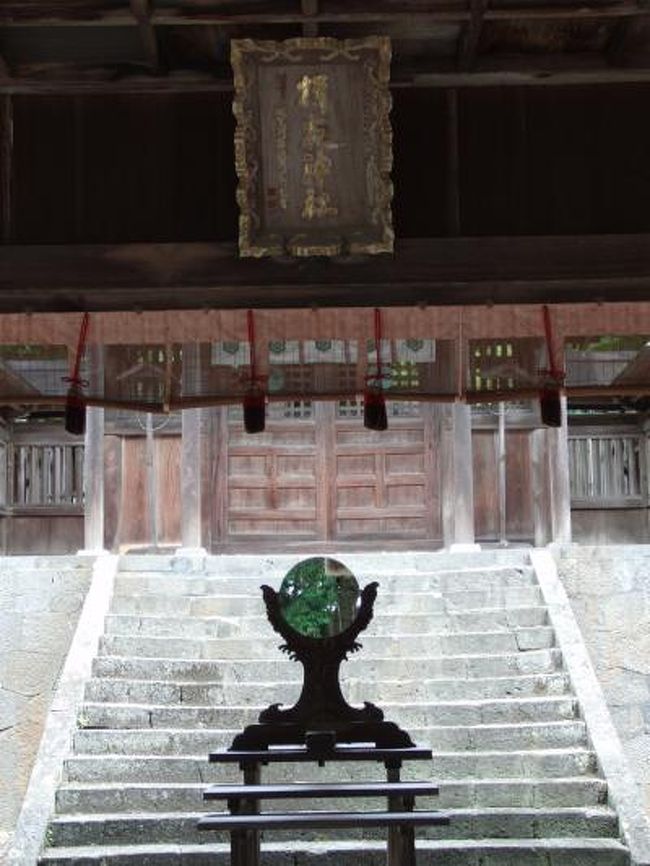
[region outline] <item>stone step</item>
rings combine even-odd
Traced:
[[[376,580],[379,584],[379,595],[414,592],[457,592],[512,587],[535,586],[536,580],[532,568],[499,568],[470,571],[410,571],[400,567],[388,572],[372,570],[355,574],[360,586]],[[279,573],[261,578],[255,574],[243,576],[180,575],[172,573],[126,573],[122,571],[115,577],[115,595],[142,595],[150,593],[158,594],[195,596],[199,595],[242,594],[258,595],[260,584],[264,581],[278,590],[285,573]]]
[[[296,666],[294,679],[276,682],[209,682],[112,679],[92,679],[85,686],[85,700],[91,703],[149,703],[159,705],[187,704],[197,706],[215,706],[229,704],[237,706],[266,705],[279,700],[288,703],[297,700],[301,688],[300,669]],[[380,706],[386,701],[465,701],[555,697],[567,695],[572,689],[567,674],[555,673],[537,675],[473,679],[436,680],[432,679],[402,680],[384,680],[376,685],[380,694],[376,699]],[[347,676],[342,684],[345,697],[353,704],[368,697],[368,685],[366,679],[353,679]]]
[[[464,679],[553,673],[561,669],[562,659],[559,649],[551,649],[505,654],[472,654],[440,656],[435,658],[407,657],[391,657],[373,658],[354,656],[341,667],[341,679],[344,683],[348,677],[360,679],[372,684],[368,691],[375,692],[383,679],[442,679],[453,678]],[[252,660],[219,660],[113,656],[98,656],[93,661],[93,676],[100,677],[165,680],[191,680],[197,682],[240,682],[263,681],[274,682],[301,676],[300,665],[278,654],[276,661]]]
[[[0,574],[20,572],[23,577],[31,572],[38,572],[77,571],[87,571],[92,569],[93,559],[83,556],[65,555],[3,555],[0,561]]]
[[[418,866],[630,866],[629,851],[618,840],[603,838],[548,838],[535,840],[533,846],[530,839],[506,839],[441,841],[418,839],[416,843]],[[137,845],[126,850],[116,846],[98,846],[48,849],[38,862],[44,866],[167,866],[230,866],[230,852],[228,844],[207,842],[201,845]],[[262,843],[263,866],[384,866],[386,860],[385,843],[368,840],[361,842],[350,840],[346,842],[312,842],[306,847],[288,842]]]
[[[528,551],[520,549],[500,550],[493,549],[470,552],[421,551],[371,552],[332,552],[327,555],[341,562],[355,573],[364,571],[425,570],[439,570],[456,571],[468,569],[484,569],[510,567],[526,567],[529,563]],[[128,554],[120,557],[119,566],[121,572],[172,572],[179,574],[257,575],[284,574],[296,564],[310,556],[309,554],[294,553],[266,555],[225,554],[200,557],[190,557],[159,554]]]
[[[408,730],[423,726],[459,726],[551,722],[577,719],[578,703],[570,697],[540,699],[536,698],[465,702],[422,702],[394,703],[382,701],[381,706],[387,718],[396,719]],[[141,729],[146,728],[241,728],[256,721],[264,706],[244,706],[228,705],[204,707],[188,705],[173,706],[129,703],[123,704],[84,703],[79,714],[85,728]]]
[[[493,808],[481,809],[453,809],[447,811],[450,821],[449,826],[418,829],[418,838],[453,839],[523,838],[536,839],[546,836],[561,837],[615,837],[619,831],[615,812],[604,807],[555,809]],[[210,842],[210,834],[200,832],[195,828],[200,813],[169,812],[157,813],[64,815],[54,818],[49,825],[48,840],[51,847],[94,844],[170,843],[176,844]],[[372,838],[384,834],[380,831],[342,830],[343,838]],[[265,831],[265,838],[296,838],[296,831]],[[299,838],[316,838],[321,831],[306,832],[299,833]],[[226,833],[215,833],[213,837],[227,839]],[[335,838],[338,834],[328,830],[328,838]]]
[[[460,808],[476,806],[509,806],[537,808],[593,806],[607,804],[607,786],[603,780],[585,777],[550,780],[544,779],[527,780],[517,779],[492,780],[476,779],[443,784],[432,808]],[[139,784],[106,783],[102,784],[70,784],[58,789],[56,796],[56,810],[58,814],[171,811],[214,811],[215,803],[202,800],[206,785],[201,783]],[[271,809],[273,801],[269,801],[264,808]]]
[[[477,778],[492,780],[519,778],[526,780],[594,776],[598,771],[595,753],[585,748],[512,751],[434,752],[430,778],[445,784]],[[194,755],[76,754],[65,760],[66,780],[73,783],[126,783],[130,782],[183,783],[242,782],[238,768],[209,764],[206,750]],[[299,780],[341,781],[372,780],[382,775],[377,767],[355,762],[338,765],[327,765],[322,769],[301,765],[299,779],[294,765],[274,765],[264,769],[264,780],[271,782],[283,782]],[[422,768],[406,765],[402,774],[404,779],[422,778]]]
[[[551,627],[517,628],[511,631],[416,635],[398,634],[379,636],[366,634],[362,636],[363,658],[367,661],[384,654],[414,656],[422,658],[463,653],[512,653],[551,648],[555,643],[555,633]],[[244,638],[193,638],[136,636],[109,634],[102,637],[99,643],[99,654],[118,656],[195,659],[276,659],[280,638],[274,636],[254,639]]]
[[[467,613],[429,614],[380,614],[374,617],[367,630],[366,635],[418,634],[491,632],[521,628],[548,626],[548,612],[542,607],[508,609],[503,608],[492,611],[471,611]],[[267,616],[255,615],[239,617],[233,616],[195,617],[157,615],[112,614],[106,617],[105,634],[180,637],[210,637],[214,638],[267,637],[272,632]]]
[[[453,727],[430,725],[409,728],[409,733],[418,744],[447,752],[496,750],[506,752],[510,749],[523,750],[561,749],[583,746],[586,741],[584,722],[579,721],[552,722],[504,725],[458,726]],[[76,754],[189,755],[228,748],[242,725],[238,725],[230,729],[183,729],[173,728],[101,729],[79,728],[74,735],[74,746]],[[391,720],[401,723],[398,713]]]
[[[377,617],[383,613],[420,613],[443,614],[449,612],[469,612],[479,609],[534,607],[543,606],[543,597],[537,585],[492,590],[480,589],[464,592],[430,593],[424,592],[382,593],[374,606]],[[265,608],[259,588],[254,595],[238,592],[209,595],[167,595],[161,587],[159,591],[143,595],[118,595],[113,598],[112,612],[122,614],[147,614],[189,616],[237,616],[250,615],[265,616]]]

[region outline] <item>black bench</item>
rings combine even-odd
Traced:
[[[238,763],[244,775],[244,784],[214,785],[205,790],[204,799],[211,801],[225,801],[229,811],[203,816],[198,823],[198,830],[229,831],[231,840],[231,866],[260,866],[259,834],[262,830],[365,828],[385,827],[388,831],[387,866],[415,866],[414,827],[420,826],[446,825],[450,821],[443,813],[435,811],[414,811],[416,796],[437,796],[439,787],[429,782],[400,782],[400,771],[404,760],[431,760],[431,750],[417,748],[383,749],[372,746],[337,746],[326,752],[317,752],[304,747],[278,748],[256,751],[224,751],[210,754],[210,762]],[[271,763],[316,761],[320,765],[333,761],[377,761],[385,764],[387,781],[328,783],[261,784],[261,766]],[[266,800],[295,799],[307,800],[340,797],[387,797],[387,809],[383,811],[316,811],[260,812],[260,802]]]

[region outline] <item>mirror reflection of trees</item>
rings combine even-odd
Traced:
[[[336,560],[323,557],[314,557],[299,563],[290,570],[283,580],[279,594],[282,613],[287,622],[302,635],[315,638],[326,638],[339,634],[349,627],[356,617],[359,603],[359,588],[356,578],[345,566]]]

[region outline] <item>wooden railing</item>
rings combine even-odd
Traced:
[[[645,437],[640,433],[612,433],[598,433],[572,434],[569,439],[571,496],[573,506],[609,508],[642,506],[647,504],[647,461]]]

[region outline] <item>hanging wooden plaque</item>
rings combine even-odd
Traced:
[[[330,256],[348,253],[393,252],[391,201],[392,138],[389,117],[391,101],[388,86],[390,70],[390,40],[384,36],[353,40],[324,38],[297,38],[282,42],[235,40],[231,44],[235,86],[234,112],[236,117],[235,151],[240,215],[240,255],[245,256],[287,255],[302,256]]]

